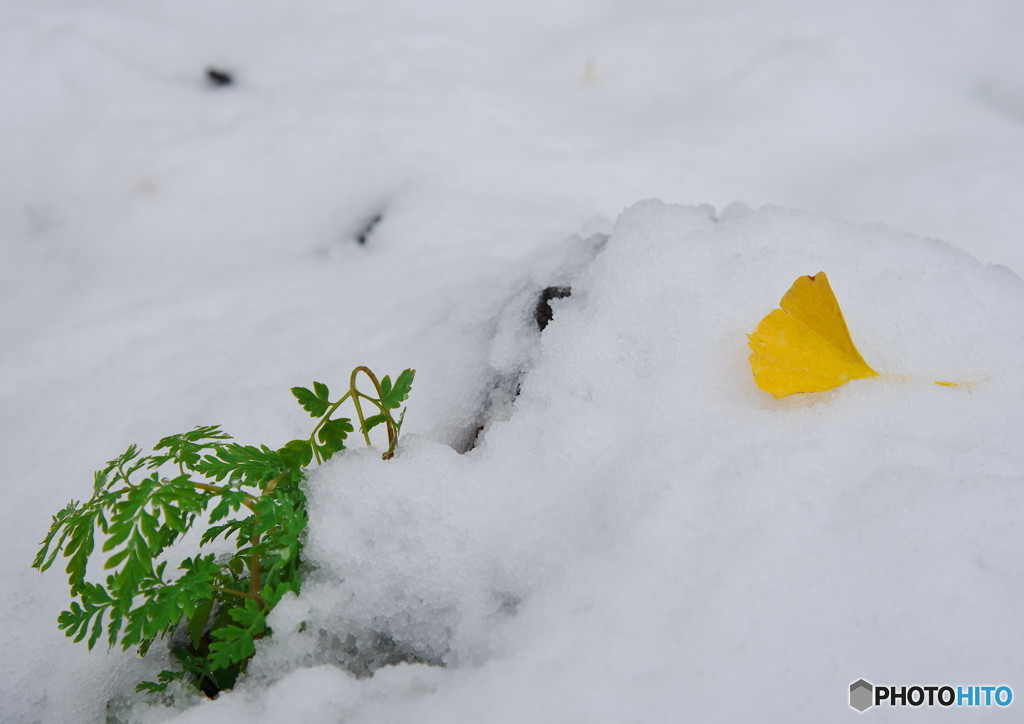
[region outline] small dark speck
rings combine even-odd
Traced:
[[[372,232],[382,219],[382,214],[378,213],[371,218],[356,235],[356,240],[358,244],[362,246],[365,245]]]
[[[539,331],[543,331],[553,318],[553,311],[550,304],[553,299],[569,297],[571,294],[571,287],[556,287],[552,286],[544,289],[539,296],[537,304],[535,308],[534,317]]]
[[[506,615],[513,616],[517,614],[523,599],[514,593],[506,592],[497,594],[499,612]]]
[[[206,70],[207,81],[213,86],[222,87],[233,85],[234,79],[231,73],[225,70],[212,67],[208,67]]]

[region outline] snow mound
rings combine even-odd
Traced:
[[[986,266],[941,241],[921,239],[878,226],[858,226],[780,208],[714,210],[645,201],[622,213],[607,243],[570,242],[536,264],[553,283],[571,285],[571,296],[552,300],[553,319],[542,334],[530,326],[530,304],[512,301],[494,337],[490,367],[519,376],[506,409],[487,418],[473,450],[461,455],[420,429],[387,464],[372,451],[349,453],[310,475],[307,559],[316,567],[301,596],[283,601],[272,615],[273,639],[262,642],[248,678],[236,690],[178,715],[179,722],[362,721],[741,721],[776,712],[793,722],[833,720],[846,706],[846,687],[859,677],[909,683],[1009,683],[1023,676],[1019,603],[1024,586],[1017,547],[1024,449],[1019,444],[1019,412],[1024,402],[1024,282],[1002,267]],[[799,275],[827,271],[861,354],[882,376],[822,393],[775,400],[752,382],[746,337]],[[135,711],[143,719],[165,720],[174,713],[154,707]],[[934,380],[971,381],[970,387],[939,387]]]

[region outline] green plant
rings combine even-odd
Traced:
[[[378,379],[367,367],[357,367],[350,376],[348,392],[333,402],[327,385],[314,381],[312,388],[296,387],[290,391],[305,410],[318,420],[308,438],[291,441],[277,449],[239,444],[217,426],[205,426],[161,439],[147,456],[134,444],[95,474],[92,498],[85,502],[72,501],[56,514],[32,566],[44,572],[63,553],[72,603],[58,618],[58,625],[68,636],[93,648],[106,629],[107,646],[136,647],[143,656],[157,638],[171,637],[172,650],[183,669],[161,672],[156,682],[139,683],[139,691],[160,692],[174,679],[186,680],[210,695],[232,686],[255,652],[255,641],[269,634],[265,615],[288,593],[300,593],[302,536],[307,520],[302,483],[307,465],[323,462],[344,450],[347,437],[354,429],[351,419],[332,417],[345,401],[351,401],[364,442],[370,446],[370,430],[383,423],[389,439],[383,459],[394,456],[405,410],[396,418],[394,414],[408,397],[415,372],[407,369],[395,379]],[[234,546],[228,553],[197,555],[180,560],[176,573],[169,572],[171,546],[192,529],[201,530],[200,547],[221,539]],[[98,542],[105,557],[103,582],[93,582],[86,576]],[[356,387],[360,372],[370,379],[376,396],[365,394]],[[364,402],[376,408],[376,415],[363,416]]]

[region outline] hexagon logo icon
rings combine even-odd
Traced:
[[[873,685],[863,679],[860,679],[850,685],[849,694],[849,703],[851,707],[862,713],[873,705]]]

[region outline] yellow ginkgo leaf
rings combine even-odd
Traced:
[[[854,345],[840,308],[824,272],[798,278],[780,302],[780,308],[767,315],[749,337],[751,367],[757,385],[777,398],[796,393],[816,392],[831,389],[852,380],[875,377],[879,374],[866,363]]]

